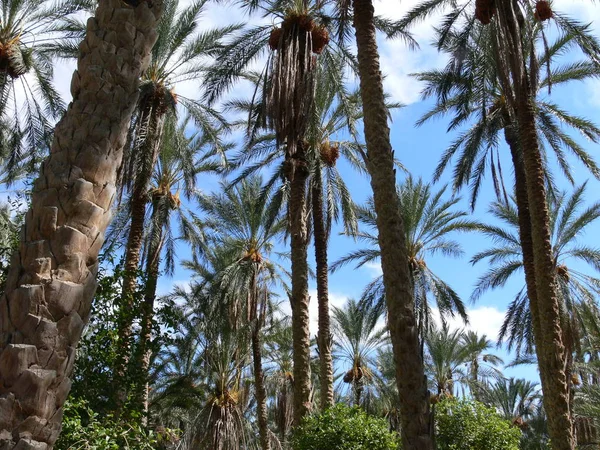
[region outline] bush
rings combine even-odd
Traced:
[[[495,410],[475,401],[463,400],[457,400],[453,398],[443,400],[437,405],[435,413],[436,421],[436,441],[438,450],[519,450],[519,444],[521,436],[521,431],[499,415]]]
[[[63,426],[61,434],[55,446],[55,450],[155,450],[159,444],[165,437],[150,430],[146,430],[139,424],[116,421],[109,415],[101,417],[93,411],[85,401],[81,400],[67,401],[64,407]]]
[[[382,419],[369,416],[358,407],[352,408],[339,404],[320,414],[307,417],[293,435],[292,442],[292,449],[297,450],[394,450],[399,449],[399,436],[389,431],[386,422]]]

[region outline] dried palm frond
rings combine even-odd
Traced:
[[[270,59],[270,82],[266,92],[265,100],[268,126],[275,131],[276,139],[279,144],[287,143],[288,155],[295,155],[298,142],[305,133],[308,123],[309,113],[314,100],[315,76],[315,59],[312,55],[312,43],[311,32],[315,26],[313,20],[307,14],[291,13],[283,20],[277,50]]]
[[[475,16],[482,24],[486,25],[490,23],[492,18],[496,14],[496,9],[494,0],[476,0]]]

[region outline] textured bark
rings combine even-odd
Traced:
[[[286,176],[290,183],[289,214],[289,224],[291,239],[291,276],[292,280],[291,297],[293,345],[293,359],[294,393],[293,397],[294,411],[294,425],[298,426],[311,408],[310,399],[311,387],[309,311],[307,246],[308,247],[306,192],[308,172],[305,156],[305,151],[303,143],[298,143],[295,154],[286,156],[285,166]]]
[[[317,279],[318,317],[318,339],[320,374],[320,395],[321,409],[324,410],[332,406],[334,401],[333,378],[333,370],[328,289],[328,240],[327,231],[325,226],[323,192],[321,173],[317,170],[312,191],[312,212]]]
[[[531,231],[531,220],[529,211],[529,207],[525,174],[521,152],[519,145],[517,131],[511,123],[509,115],[505,111],[504,116],[505,127],[504,130],[505,138],[510,150],[512,159],[515,179],[515,193],[519,227],[519,235],[523,261],[527,292],[532,319],[532,323],[534,335],[540,335],[539,313],[537,292],[535,278],[535,272],[533,246]]]
[[[0,300],[0,449],[51,449],[60,431],[63,405],[70,389],[75,350],[84,326],[87,321],[96,284],[97,258],[110,217],[110,208],[115,192],[116,177],[132,112],[137,100],[139,77],[149,61],[150,50],[156,38],[156,28],[161,2],[142,3],[134,9],[120,0],[101,0],[94,17],[88,20],[86,37],[80,46],[78,68],[72,78],[71,89],[73,100],[63,118],[57,125],[49,158],[43,163],[40,176],[34,184],[31,209],[27,213],[19,249],[13,257],[5,293]]]
[[[396,190],[395,175],[389,128],[387,124],[388,112],[386,108],[374,24],[374,11],[372,0],[354,0],[354,23],[356,34],[360,87],[364,117],[364,130],[368,156],[368,169],[371,176],[371,185],[373,190],[386,301],[388,310],[387,319],[392,341],[401,411],[403,449],[408,450],[428,450],[433,448],[431,433],[428,395],[414,309],[414,302],[403,224],[398,206],[399,202]]]
[[[543,403],[548,419],[548,427],[553,449],[558,450],[571,450],[575,448],[569,401],[569,390],[566,372],[566,356],[561,325],[560,306],[557,293],[556,268],[552,250],[549,215],[546,196],[544,164],[538,141],[533,100],[534,96],[526,64],[522,28],[523,20],[518,3],[511,1],[498,3],[498,15],[499,29],[503,33],[497,44],[503,54],[498,63],[504,74],[500,80],[504,92],[515,113],[517,125],[517,131],[523,164],[530,218],[534,268],[535,286],[538,300],[531,303],[532,322],[539,332],[533,332],[543,392]],[[510,78],[506,73],[507,67]]]
[[[270,450],[270,445],[268,429],[267,395],[264,383],[264,375],[262,367],[262,358],[260,336],[260,327],[256,326],[252,333],[252,338],[251,340],[253,356],[254,373],[257,408],[257,415],[260,440],[262,450]]]
[[[531,309],[533,322],[538,322],[539,330],[538,335],[534,336],[539,364],[540,376],[544,392],[543,401],[548,418],[548,428],[554,450],[570,450],[575,448],[569,403],[569,393],[566,369],[565,349],[562,340],[560,308],[557,292],[557,285],[555,277],[556,269],[552,250],[549,223],[549,214],[547,206],[543,162],[537,139],[533,107],[528,96],[519,100],[518,112],[520,141],[522,146],[527,189],[527,197],[529,202],[537,297],[537,317],[533,318],[535,308]]]

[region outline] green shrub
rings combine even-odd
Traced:
[[[444,400],[437,405],[435,413],[436,421],[436,441],[438,450],[519,450],[519,444],[521,436],[521,431],[499,415],[495,410],[475,401],[450,399]]]
[[[55,446],[55,450],[155,450],[166,436],[158,435],[151,430],[146,430],[139,424],[122,421],[117,422],[110,416],[101,417],[92,410],[85,401],[81,400],[67,401],[64,407],[63,426],[61,434]]]
[[[292,449],[297,450],[393,450],[399,449],[399,437],[388,430],[387,424],[384,420],[369,416],[359,408],[352,408],[339,404],[320,414],[307,417],[294,434],[292,440]]]

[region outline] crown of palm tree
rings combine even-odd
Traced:
[[[567,344],[571,352],[577,350],[572,346],[577,345],[579,335],[585,334],[585,324],[578,316],[582,307],[589,303],[593,303],[600,292],[599,287],[600,280],[581,267],[586,265],[595,271],[600,269],[600,250],[578,241],[585,232],[587,227],[600,217],[600,202],[584,207],[585,184],[577,187],[570,195],[563,191],[548,198],[553,251],[563,320],[563,325],[568,335]],[[480,252],[473,256],[472,263],[486,261],[490,267],[478,280],[471,299],[476,300],[488,290],[502,287],[512,277],[519,273],[523,267],[516,208],[512,199],[509,203],[499,202],[493,203],[489,211],[496,221],[495,225],[479,224],[480,230],[494,242],[494,246]],[[515,348],[518,354],[532,354],[533,345],[530,310],[526,291],[523,287],[509,306],[499,337],[500,341],[506,339],[509,349]]]
[[[432,313],[429,297],[433,296],[443,321],[457,313],[465,322],[467,318],[465,306],[456,293],[450,286],[431,271],[427,264],[427,259],[438,253],[452,257],[457,257],[463,254],[459,243],[448,238],[449,233],[473,230],[476,224],[465,219],[466,212],[453,209],[460,199],[456,197],[443,201],[445,187],[433,193],[430,186],[420,180],[416,181],[409,177],[398,189],[400,203],[399,208],[403,217],[409,261],[414,283],[415,305],[421,336],[432,324]],[[376,219],[371,198],[366,205],[358,208],[358,219],[369,231],[360,231],[352,236],[369,244],[369,248],[356,250],[341,258],[331,266],[334,271],[347,264],[355,262],[357,268],[369,263],[376,263],[380,256],[376,229]],[[363,292],[362,299],[366,304],[376,304],[381,311],[385,307],[382,275],[369,283]]]
[[[471,191],[471,205],[475,204],[486,170],[490,170],[497,196],[506,196],[499,153],[501,141],[500,132],[512,126],[510,109],[500,83],[501,71],[498,66],[497,54],[492,43],[493,32],[484,26],[476,25],[469,29],[449,32],[443,36],[443,44],[440,49],[451,58],[445,69],[422,72],[414,75],[426,84],[422,92],[424,98],[435,97],[437,105],[419,119],[417,126],[438,116],[451,115],[448,131],[467,126],[445,151],[435,171],[434,179],[438,179],[456,156],[453,172],[453,188],[457,190],[468,184]],[[567,179],[573,182],[573,175],[565,152],[571,153],[583,163],[595,177],[600,176],[600,171],[594,160],[578,142],[561,127],[563,123],[593,142],[598,142],[600,138],[600,129],[590,120],[568,113],[550,99],[551,88],[575,81],[598,77],[600,73],[600,65],[588,58],[559,64],[558,58],[581,45],[576,31],[569,29],[559,36],[552,45],[548,45],[540,27],[533,27],[528,38],[543,47],[533,55],[529,49],[528,67],[536,96],[536,117],[538,133],[540,143],[553,152],[560,168]],[[581,26],[579,33],[589,34],[588,27]]]
[[[9,183],[23,176],[34,172],[37,164],[46,153],[50,145],[54,122],[64,113],[64,104],[52,83],[54,50],[70,35],[64,27],[64,21],[80,10],[88,7],[90,2],[84,0],[52,2],[44,0],[3,0],[0,4],[0,182]]]

